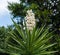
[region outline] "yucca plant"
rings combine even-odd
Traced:
[[[17,33],[13,31],[9,32],[9,36],[6,38],[7,42],[6,40],[7,44],[6,42],[7,45],[6,50],[3,52],[6,52],[12,55],[48,55],[56,52],[58,51],[49,51],[48,49],[55,45],[56,43],[51,44],[47,44],[48,41],[53,37],[52,32],[49,33],[48,29],[49,31],[49,27],[45,28],[45,26],[42,26],[42,27],[38,29],[34,28],[33,29],[32,31],[28,30],[27,27],[24,31],[18,24],[14,23],[16,22],[12,20],[16,28],[17,32],[18,34],[19,32],[19,35],[15,34]],[[2,48],[1,51],[3,51]],[[21,36],[21,37],[20,38],[20,36]]]

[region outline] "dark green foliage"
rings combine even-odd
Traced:
[[[1,51],[0,50],[0,55],[10,55],[8,54],[2,50],[1,49],[4,49],[4,50],[8,48],[6,47],[7,45],[6,43],[7,39],[6,39],[9,35],[8,36],[8,32],[12,30],[11,26],[10,26],[6,28],[3,26],[1,27],[0,28],[0,49]]]
[[[0,27],[0,49],[5,49],[6,48],[6,44],[5,41],[7,40],[5,40],[7,37],[7,29],[3,26],[4,27]],[[0,55],[9,55],[6,53],[4,53],[0,51]]]
[[[23,4],[13,3],[13,4],[9,3],[10,5],[8,6],[9,10],[13,10],[11,11],[11,14],[13,14],[13,17],[21,17],[22,16],[23,17],[26,14],[23,12],[23,9],[25,8],[25,6],[23,6]],[[14,13],[14,14],[13,13]]]
[[[0,53],[0,55],[8,55],[10,54],[4,53]]]
[[[5,48],[5,43],[6,33],[7,35],[5,27],[0,27],[0,48]]]

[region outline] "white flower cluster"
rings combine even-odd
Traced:
[[[33,28],[34,28],[36,24],[35,19],[35,15],[32,10],[28,10],[27,13],[26,17],[25,17],[27,29],[29,30],[33,30]]]

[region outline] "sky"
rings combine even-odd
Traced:
[[[9,2],[19,2],[19,0],[0,0],[0,27],[3,26],[7,27],[7,25],[11,25],[12,24],[11,17],[9,10],[7,9],[8,3]]]

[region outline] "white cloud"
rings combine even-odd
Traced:
[[[0,16],[4,15],[5,11],[6,12],[8,13],[8,9],[7,8],[8,2],[19,2],[19,0],[1,0],[0,3]]]

